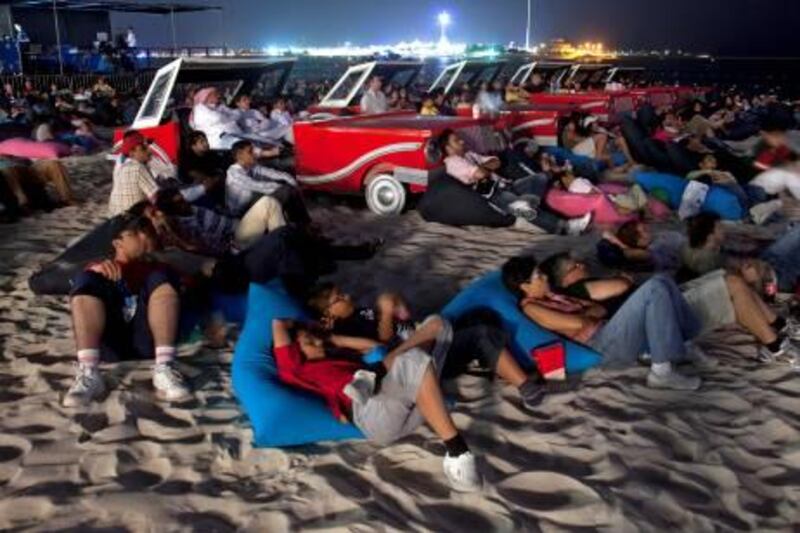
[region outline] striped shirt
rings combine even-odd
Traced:
[[[191,216],[174,218],[181,236],[190,243],[199,247],[201,253],[219,257],[231,251],[235,238],[235,233],[239,220],[221,215],[212,210],[200,207],[193,207],[193,212]]]
[[[227,170],[226,185],[226,205],[229,215],[240,218],[260,196],[268,196],[273,194],[282,186],[288,185],[294,187],[298,186],[296,180],[287,173],[266,167],[258,165],[248,170],[238,164],[234,164]]]

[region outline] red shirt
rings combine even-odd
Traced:
[[[792,152],[788,147],[782,146],[778,148],[768,148],[761,152],[756,159],[756,163],[765,168],[772,168],[786,163],[791,160]]]
[[[170,268],[166,265],[155,261],[133,261],[126,263],[116,263],[120,266],[122,279],[125,283],[125,285],[131,294],[138,294],[143,287],[147,279],[152,273],[160,271],[168,272]],[[97,261],[88,264],[85,269],[89,270],[94,266],[101,262]]]
[[[335,417],[339,419],[351,412],[351,399],[343,393],[343,389],[353,380],[353,375],[364,366],[357,361],[344,359],[334,359],[306,360],[296,343],[287,346],[277,347],[274,350],[279,379],[287,384],[313,393],[323,397]]]

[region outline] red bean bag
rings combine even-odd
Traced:
[[[0,142],[0,155],[7,156],[12,156],[29,159],[56,159],[71,155],[71,150],[68,145],[56,142],[46,141],[41,142],[23,138],[13,138]]]
[[[598,224],[620,224],[638,218],[637,214],[621,213],[609,199],[606,194],[619,194],[627,191],[627,186],[619,184],[603,184],[598,187],[604,192],[585,194],[579,194],[557,189],[551,189],[548,193],[545,200],[550,208],[568,218],[577,218],[585,215],[590,212],[594,214],[594,222]],[[657,200],[651,198],[648,202],[648,210],[653,217],[657,219],[666,218],[669,214],[669,208]]]

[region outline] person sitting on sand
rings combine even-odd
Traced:
[[[680,390],[697,390],[701,384],[701,378],[680,374],[674,365],[684,360],[695,359],[701,361],[706,358],[696,350],[687,350],[686,342],[694,338],[699,330],[699,325],[673,280],[667,276],[657,275],[636,290],[613,316],[606,320],[602,309],[594,304],[554,293],[547,275],[542,270],[534,256],[519,256],[509,260],[502,266],[502,276],[505,287],[519,299],[520,308],[529,319],[543,327],[574,341],[586,344],[604,356],[604,367],[622,367],[634,365],[648,351],[653,362],[646,381],[650,387]]]
[[[290,174],[267,167],[258,164],[252,142],[245,140],[234,143],[231,152],[235,163],[228,168],[225,187],[226,205],[228,212],[231,216],[240,217],[262,196],[270,196],[276,199],[283,207],[288,219],[295,224],[306,225],[310,223],[310,218],[296,180]]]
[[[436,330],[438,319],[431,319],[411,338],[388,354],[382,363],[367,366],[358,358],[378,346],[374,341],[325,334],[308,325],[276,320],[272,324],[275,361],[279,378],[286,384],[319,396],[327,403],[334,417],[343,423],[352,422],[369,440],[381,445],[387,445],[414,432],[425,421],[443,442],[446,450],[443,466],[445,476],[453,489],[462,492],[475,492],[481,489],[482,482],[474,457],[450,416],[441,391],[438,378],[449,342],[449,329]]]
[[[255,244],[261,236],[286,225],[282,206],[274,197],[262,196],[245,212],[241,219],[224,216],[210,209],[189,204],[177,188],[166,188],[158,191],[154,199],[155,213],[163,215],[163,220],[169,236],[167,240],[185,250],[211,256],[219,256],[233,252],[237,253],[246,250]],[[161,226],[156,222],[156,230]]]
[[[223,159],[219,153],[211,151],[206,135],[202,132],[193,130],[188,135],[185,142],[186,149],[182,152],[178,169],[178,177],[180,182],[186,185],[208,184],[212,186],[212,191],[223,190],[226,170]]]
[[[488,310],[479,310],[462,317],[453,324],[452,341],[440,372],[441,379],[448,380],[463,374],[473,360],[517,388],[524,405],[530,410],[541,402],[546,391],[538,375],[530,376],[521,368],[508,349],[508,338],[496,313]],[[334,335],[368,339],[393,348],[414,335],[415,329],[408,306],[402,296],[392,292],[384,292],[379,295],[374,307],[357,309],[351,297],[333,284],[325,283],[312,290],[307,300],[309,308],[315,313],[324,329]],[[434,327],[437,335],[441,329],[452,325],[443,322]]]
[[[152,155],[149,146],[149,142],[139,131],[128,131],[124,136],[120,149],[121,159],[115,166],[113,173],[113,183],[109,201],[109,212],[113,216],[123,213],[139,202],[146,200],[152,200],[159,188],[159,184],[151,168]],[[213,181],[209,180],[203,184],[192,186],[181,191],[188,201],[195,201],[204,196],[209,188],[213,187]]]
[[[153,385],[159,395],[170,401],[180,400],[188,396],[189,390],[182,376],[173,365],[176,354],[176,343],[180,304],[178,285],[170,271],[162,264],[148,260],[147,255],[153,251],[156,245],[154,229],[146,218],[125,214],[114,219],[111,236],[113,250],[111,259],[91,265],[73,281],[70,303],[77,350],[78,365],[76,378],[62,401],[66,407],[83,406],[103,396],[105,385],[99,371],[102,348],[122,357],[156,357],[153,372]]]
[[[485,198],[487,202],[497,209],[522,219],[550,233],[557,234],[579,235],[585,231],[591,222],[592,215],[588,214],[582,218],[567,220],[545,209],[543,200],[548,186],[548,178],[542,174],[511,181],[499,176],[496,172],[500,169],[501,163],[499,158],[492,156],[485,156],[467,150],[464,139],[456,132],[448,129],[439,137],[439,146],[445,157],[444,161],[447,172],[450,176],[470,187]]]

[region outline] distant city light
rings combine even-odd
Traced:
[[[408,42],[404,41],[393,45],[365,45],[361,46],[348,43],[340,46],[320,47],[306,47],[290,46],[282,47],[271,45],[263,47],[260,52],[270,56],[293,56],[306,55],[314,57],[363,57],[386,56],[393,54],[405,57],[414,57],[422,59],[430,57],[453,57],[463,55],[467,49],[467,45],[462,43],[438,42],[425,42],[418,40]]]

